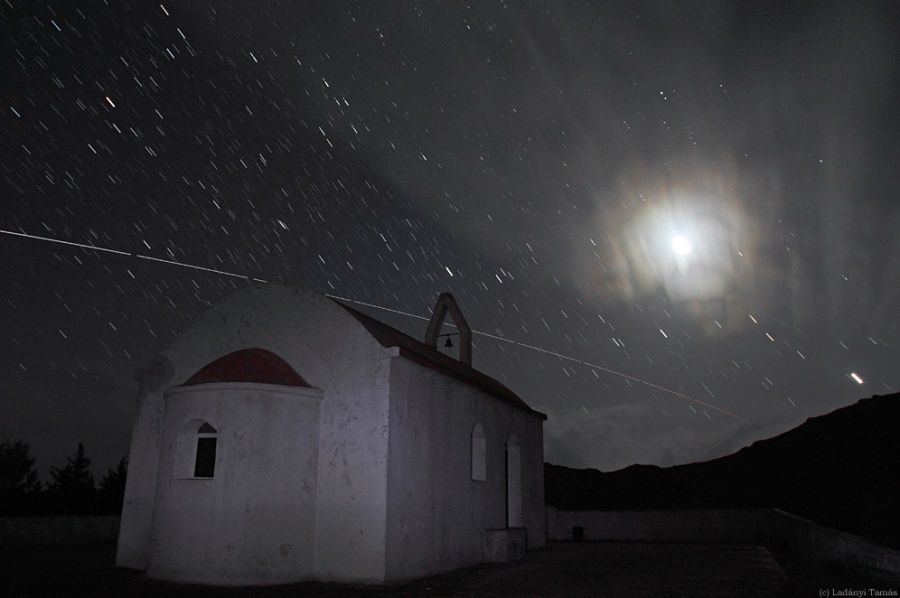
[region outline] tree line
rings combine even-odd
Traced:
[[[74,454],[68,457],[65,466],[49,468],[50,482],[45,485],[40,481],[28,443],[21,440],[14,441],[5,440],[0,443],[0,515],[112,515],[121,513],[127,472],[127,458],[123,457],[115,468],[110,468],[97,485],[90,469],[91,459],[87,457],[83,444],[79,443]]]

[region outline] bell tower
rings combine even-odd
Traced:
[[[470,368],[472,364],[472,347],[471,330],[464,317],[455,299],[451,293],[445,292],[438,297],[433,313],[427,328],[425,342],[433,348],[437,349],[437,342],[440,331],[448,312],[459,332],[459,360]]]

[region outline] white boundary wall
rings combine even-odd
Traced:
[[[547,540],[573,540],[575,527],[581,528],[584,540],[610,542],[681,542],[750,543],[774,546],[786,546],[792,554],[808,559],[839,562],[845,565],[865,567],[900,575],[900,551],[875,544],[853,534],[817,525],[811,521],[777,509],[713,509],[622,511],[563,511],[547,506]]]

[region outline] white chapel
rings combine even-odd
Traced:
[[[546,416],[533,410],[505,386],[472,367],[471,332],[454,298],[441,294],[423,340],[417,340],[342,303],[312,291],[270,283],[239,291],[216,305],[186,331],[141,373],[117,555],[118,566],[144,570],[149,577],[180,582],[220,585],[263,585],[314,580],[381,584],[424,576],[486,561],[504,560],[545,543],[542,426]],[[437,350],[446,316],[456,325],[459,360]]]

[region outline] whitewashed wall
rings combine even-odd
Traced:
[[[120,533],[117,565],[147,569],[156,489],[164,474],[157,471],[164,429],[165,393],[214,360],[238,349],[257,347],[272,351],[293,367],[311,385],[324,391],[320,406],[314,577],[325,580],[380,582],[384,577],[388,423],[388,379],[391,351],[382,347],[347,311],[321,295],[300,289],[271,284],[242,290],[213,307],[165,352],[158,372],[141,385],[132,440],[130,468]]]
[[[387,579],[392,581],[423,576],[482,562],[482,530],[506,527],[506,484],[505,445],[509,435],[515,432],[522,446],[523,516],[530,548],[545,545],[543,477],[542,420],[536,416],[511,407],[473,387],[398,356],[391,365],[390,458],[388,477]],[[471,433],[477,421],[484,427],[487,452],[486,481],[474,481],[471,475]]]
[[[242,383],[216,383],[177,388],[167,395],[159,474],[147,572],[150,577],[182,582],[226,584],[231,585],[289,583],[312,575],[317,495],[319,404],[323,392],[313,389]],[[205,421],[218,430],[215,473],[212,479],[193,479],[192,470],[197,425]],[[188,471],[175,471],[180,457],[187,457]]]

